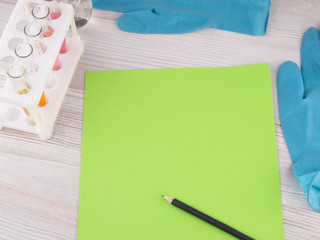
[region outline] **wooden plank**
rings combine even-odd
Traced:
[[[13,154],[1,154],[0,163],[0,239],[12,239],[16,240],[21,239],[76,239],[78,202],[78,198],[80,167],[57,163],[40,159],[26,157]]]

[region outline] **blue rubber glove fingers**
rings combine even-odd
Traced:
[[[129,15],[123,16],[118,22],[120,29],[128,31],[142,33],[185,33],[212,26],[219,29],[252,35],[264,35],[266,31],[270,7],[270,0],[93,0],[93,4],[94,8],[125,12]],[[152,12],[157,13],[158,17],[151,15]]]
[[[270,6],[268,1],[262,0],[258,1],[254,4],[241,1],[236,1],[216,0],[210,5],[205,0],[197,1],[195,7],[192,0],[186,3],[176,0],[167,5],[163,3],[155,2],[155,7],[142,11],[129,12],[122,15],[118,20],[118,25],[121,30],[140,33],[154,33],[167,34],[188,33],[208,27],[214,27],[218,29],[254,35],[264,35],[266,31]]]
[[[287,61],[280,66],[278,73],[278,82],[279,104],[281,107],[280,112],[281,120],[286,120],[292,114],[291,110],[295,108],[302,103],[303,98],[304,94],[304,89],[302,75],[299,68],[295,62]]]
[[[320,152],[320,86],[320,32],[315,28],[311,28],[306,31],[303,38],[301,50],[301,68],[303,77],[304,85],[304,96],[306,103],[308,111],[305,112],[308,116],[308,120],[307,127],[308,137],[310,140],[308,143],[308,148],[310,152]],[[318,160],[320,163],[320,155]]]
[[[314,91],[308,95],[305,99],[303,99],[304,93],[303,79],[300,71],[297,65],[292,62],[285,62],[280,66],[278,74],[278,95],[281,121],[284,135],[288,146],[292,161],[292,168],[295,175],[308,199],[309,204],[315,211],[320,211],[320,127],[315,125],[320,119],[320,110],[317,103],[320,103],[320,91]]]
[[[302,75],[296,63],[290,62],[285,62],[280,66],[278,74],[278,92],[280,112],[280,117],[284,134],[290,153],[292,160],[292,168],[295,175],[307,196],[310,206],[315,210],[320,211],[320,103],[320,56],[318,52],[320,47],[319,32],[314,28],[310,28],[304,35],[301,50],[301,55]]]
[[[254,1],[248,0],[221,0],[215,2],[213,8],[209,14],[211,17],[211,25],[218,29],[241,33],[257,36],[260,35],[265,35],[267,27],[269,17],[270,5],[270,0],[258,0]]]
[[[305,92],[307,95],[309,91],[314,90],[320,86],[320,32],[315,28],[310,28],[305,32],[302,43],[301,50],[301,68],[304,79]]]
[[[130,32],[142,33],[157,34],[157,33],[168,34],[185,33],[195,31],[210,26],[210,23],[206,19],[201,16],[197,15],[192,15],[182,12],[174,11],[166,9],[158,8],[153,8],[153,9],[141,11],[125,13],[119,17],[117,22],[119,29]]]
[[[92,0],[93,7],[96,9],[106,10],[122,12],[130,12],[151,9],[156,6],[158,6],[156,2],[160,1],[162,0],[152,0],[148,1],[142,0]]]
[[[282,64],[279,69],[278,74],[278,94],[280,117],[282,125],[283,130],[290,153],[293,162],[298,158],[303,149],[304,141],[306,132],[306,128],[305,124],[307,120],[304,115],[305,109],[303,99],[304,93],[304,89],[302,76],[299,68],[296,63],[288,61]],[[290,150],[294,149],[294,151]]]

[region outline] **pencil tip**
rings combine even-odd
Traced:
[[[171,204],[174,198],[162,195],[162,196],[165,200]]]

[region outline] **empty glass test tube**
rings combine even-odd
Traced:
[[[33,49],[36,56],[40,56],[44,54],[46,50],[46,46],[42,37],[42,30],[41,25],[40,25],[36,23],[29,23],[25,26],[24,31],[27,40],[33,47]]]
[[[21,95],[28,93],[30,90],[30,88],[27,83],[25,74],[26,72],[25,66],[22,64],[17,62],[12,64],[7,68],[7,75],[9,76],[12,86],[15,91],[16,92]]]
[[[50,10],[48,6],[40,4],[37,4],[32,10],[32,15],[35,19],[36,22],[41,25],[42,29],[42,36],[45,37],[50,37],[54,33],[54,29],[50,19]]]
[[[15,49],[15,53],[18,58],[18,61],[22,63],[25,67],[26,69],[26,73],[30,75],[33,74],[35,74],[38,70],[39,67],[35,60],[33,53],[33,47],[28,43],[20,43],[22,44],[18,44]]]

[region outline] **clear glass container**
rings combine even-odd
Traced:
[[[20,63],[17,62],[12,64],[7,68],[7,75],[9,76],[11,83],[12,86],[15,91],[16,92],[21,95],[28,93],[30,90],[30,88],[27,83],[25,73],[26,73],[26,69],[24,65]]]
[[[44,54],[46,50],[46,46],[43,39],[42,34],[41,35],[42,31],[41,25],[40,25],[36,23],[28,23],[24,28],[24,32],[26,36],[27,41],[33,46],[33,49],[36,56],[40,56]]]
[[[37,4],[32,10],[32,15],[37,23],[41,25],[42,29],[42,36],[46,38],[46,37],[50,37],[54,33],[54,29],[52,24],[51,21],[50,14],[50,10],[48,6],[40,4]]]
[[[27,75],[28,74],[35,74],[38,70],[39,66],[36,62],[33,53],[33,47],[28,43],[20,43],[22,44],[18,44],[15,49],[15,53],[17,57],[19,62],[20,62],[25,66]]]
[[[62,0],[62,1],[67,3],[73,5],[74,10],[75,12],[75,16],[74,16],[76,27],[78,28],[82,27],[87,24],[92,14],[92,1],[90,0]]]
[[[43,0],[44,5],[48,6],[50,10],[50,16],[52,20],[58,19],[61,15],[61,8],[59,2],[55,0]]]

